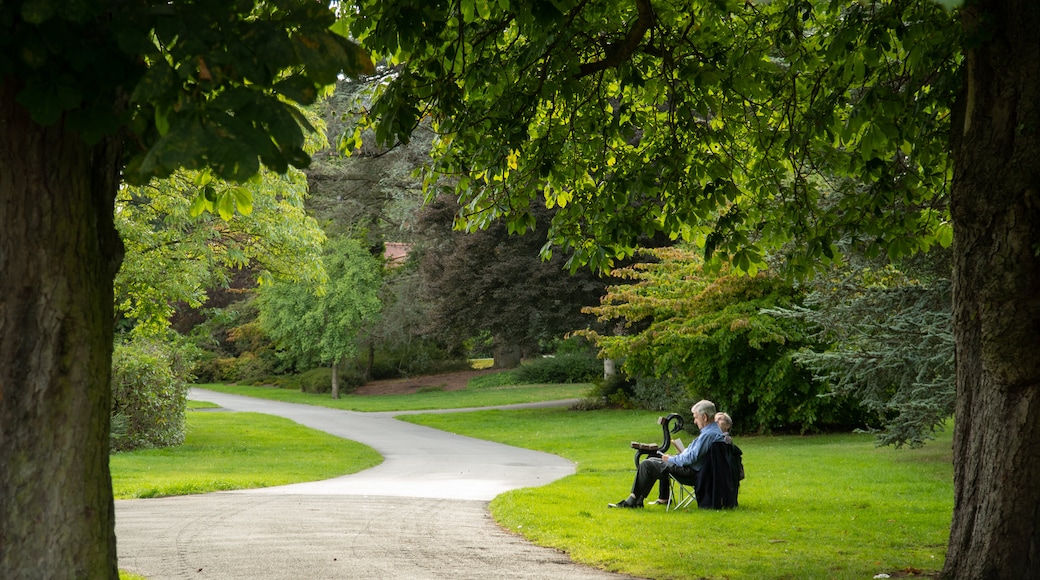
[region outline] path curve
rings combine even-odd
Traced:
[[[577,564],[557,550],[541,548],[499,528],[487,512],[487,501],[506,490],[543,485],[574,473],[574,464],[556,456],[456,435],[396,420],[392,417],[413,412],[362,413],[257,399],[195,389],[190,398],[213,402],[227,409],[277,415],[322,431],[370,445],[385,457],[382,464],[366,471],[329,480],[259,489],[145,500],[116,501],[116,527],[120,568],[136,572],[152,580],[197,578],[259,580],[366,578],[470,579],[503,578],[583,580],[626,578]]]

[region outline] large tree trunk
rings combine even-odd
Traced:
[[[122,248],[113,225],[113,203],[118,184],[119,149],[114,138],[89,147],[58,123],[46,129],[36,124],[13,98],[17,88],[9,78],[0,85],[0,579],[77,578],[117,578],[114,509],[108,463],[110,388],[109,383],[113,333],[113,279],[122,258]]]
[[[522,359],[522,349],[520,344],[504,338],[495,337],[493,351],[493,368],[500,369],[511,369],[519,366]]]
[[[1040,343],[1040,165],[1040,20],[1040,3],[1035,0],[984,0],[963,8],[964,26],[979,42],[966,55],[965,85],[953,136],[956,165],[952,198],[955,239],[954,321],[957,344],[957,393],[954,447],[955,504],[944,577],[962,579],[1040,579]]]

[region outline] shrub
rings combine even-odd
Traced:
[[[136,339],[134,341],[116,346],[113,355],[112,382],[112,424],[111,447],[113,451],[124,451],[141,448],[174,446],[183,443],[190,353],[183,348],[156,340]]]
[[[319,367],[307,371],[297,375],[291,383],[297,385],[301,392],[314,394],[331,393],[331,388],[332,370],[328,367]]]
[[[548,384],[593,382],[603,375],[603,363],[592,355],[586,352],[574,353],[541,358],[526,362],[516,369],[514,373],[517,382],[523,384]]]
[[[689,410],[698,399],[693,398],[688,390],[676,381],[647,377],[638,377],[633,383],[631,397],[638,407],[650,410],[674,412],[681,414],[693,426],[692,419],[689,415]]]
[[[477,389],[507,386],[512,386],[520,384],[515,375],[514,370],[506,370],[504,371],[491,373],[477,376],[469,380],[467,384],[467,388]]]
[[[440,346],[430,341],[418,340],[405,344],[399,344],[382,346],[376,351],[373,363],[372,376],[373,380],[388,379],[409,376],[416,376],[468,369],[468,361],[459,358]]]
[[[618,373],[607,378],[596,381],[586,398],[577,406],[581,410],[593,410],[607,407],[622,408],[632,408],[636,406],[634,400],[634,392],[635,382]]]

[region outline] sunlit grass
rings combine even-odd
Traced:
[[[196,387],[226,393],[286,402],[315,405],[337,409],[370,412],[380,411],[448,409],[495,406],[522,403],[581,398],[588,394],[591,384],[513,385],[479,388],[470,388],[453,391],[432,390],[411,394],[385,395],[342,395],[340,399],[332,399],[329,394],[309,394],[294,390],[265,387],[222,384],[201,384]]]
[[[952,513],[952,470],[949,432],[920,449],[874,448],[872,436],[859,434],[738,438],[747,474],[740,491],[740,509],[729,511],[689,511],[668,513],[658,506],[637,510],[611,510],[605,506],[628,495],[635,469],[630,441],[659,442],[662,435],[654,413],[627,411],[573,412],[565,409],[408,416],[402,419],[458,433],[557,454],[577,462],[578,474],[549,485],[502,494],[490,504],[498,522],[540,544],[565,550],[578,562],[648,578],[866,579],[880,573],[899,574],[934,572],[942,566]]]
[[[360,471],[379,464],[383,458],[367,446],[304,427],[290,420],[263,414],[202,411],[189,411],[187,415],[187,435],[183,445],[170,448],[145,450],[116,454],[109,459],[116,499],[143,498],[202,493],[221,490],[256,488],[320,480]]]

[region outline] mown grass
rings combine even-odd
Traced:
[[[252,413],[189,411],[187,415],[186,438],[184,444],[174,448],[142,450],[112,455],[110,461],[115,499],[145,498],[200,493],[223,490],[256,488],[319,480],[357,472],[379,464],[383,459],[374,450],[364,445],[304,427],[284,418]],[[199,407],[200,403],[192,402],[193,409]]]
[[[861,434],[810,436],[740,437],[747,477],[741,488],[738,510],[665,512],[661,506],[635,510],[607,509],[606,504],[626,497],[635,471],[630,441],[660,442],[657,412],[532,410],[407,416],[402,419],[461,434],[549,452],[575,461],[578,474],[543,487],[519,490],[498,496],[490,505],[496,521],[539,544],[565,550],[577,561],[610,570],[651,578],[774,579],[866,579],[882,573],[904,576],[933,573],[942,566],[952,513],[952,469],[949,430],[921,449],[874,448],[872,436]]]
[[[457,409],[579,398],[584,397],[591,388],[591,384],[577,384],[525,385],[500,385],[492,387],[470,388],[454,391],[431,391],[409,394],[373,396],[342,395],[340,399],[333,399],[327,394],[309,394],[298,391],[271,387],[218,384],[198,384],[198,388],[233,394],[287,402],[322,406],[337,409],[368,412],[406,410]]]

